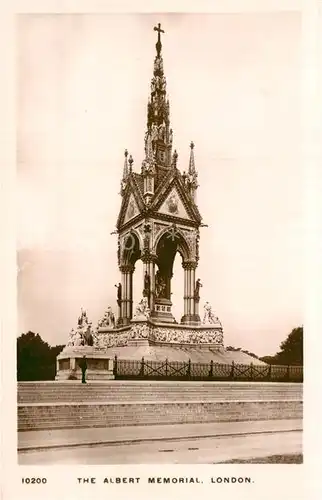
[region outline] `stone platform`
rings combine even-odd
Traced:
[[[57,357],[56,368],[56,380],[63,380],[72,378],[77,379],[82,378],[79,363],[84,355],[87,359],[87,371],[86,376],[88,380],[100,379],[105,380],[113,378],[113,360],[116,355],[121,359],[141,360],[144,356],[146,360],[169,361],[177,361],[208,362],[221,352],[220,358],[224,360],[223,335],[221,324],[192,326],[164,323],[157,323],[145,318],[131,321],[130,325],[114,328],[100,327],[93,336],[93,345],[67,345]]]

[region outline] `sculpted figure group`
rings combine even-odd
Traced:
[[[209,302],[206,302],[204,306],[204,311],[203,324],[221,324],[218,318],[219,317],[216,317],[212,311],[212,307]]]
[[[94,341],[92,331],[92,323],[88,319],[87,314],[85,310],[81,309],[81,314],[78,319],[78,323],[77,330],[72,329],[69,335],[69,338],[67,344],[68,347],[75,346],[75,347],[88,346],[92,346]]]

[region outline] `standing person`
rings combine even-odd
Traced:
[[[82,372],[82,383],[86,383],[86,373],[87,367],[86,356],[84,355],[79,364],[80,367]]]

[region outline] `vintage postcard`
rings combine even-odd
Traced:
[[[12,15],[11,50],[8,60],[14,82],[14,174],[12,180],[16,224],[8,254],[13,255],[5,271],[8,279],[13,265],[15,280],[6,298],[4,324],[13,330],[10,346],[2,335],[4,404],[2,465],[4,498],[138,498],[186,496],[261,498],[315,498],[313,478],[310,491],[306,465],[311,459],[303,438],[303,388],[306,370],[303,352],[306,296],[305,229],[306,169],[302,167],[310,136],[310,106],[304,109],[306,91],[315,75],[305,77],[305,62],[318,54],[306,55],[303,34],[310,31],[303,8],[296,2],[266,2],[262,6],[249,2],[214,2],[201,8],[145,8],[71,5],[58,11],[55,2],[44,9],[19,9]]]

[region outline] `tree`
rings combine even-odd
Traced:
[[[17,377],[18,381],[45,380],[54,380],[56,368],[56,357],[64,346],[59,346],[51,347],[41,339],[40,335],[30,331],[25,334],[22,334],[17,340]]]
[[[301,326],[293,329],[286,339],[280,345],[280,351],[274,356],[265,356],[260,359],[265,362],[271,364],[290,365],[294,365],[303,366],[303,327]]]
[[[297,327],[292,330],[285,341],[281,343],[280,347],[281,351],[277,354],[282,364],[293,365],[303,365],[303,327]]]

